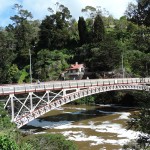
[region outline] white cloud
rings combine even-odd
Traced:
[[[81,7],[84,8],[86,6],[91,6],[95,7],[97,6],[101,6],[102,10],[104,8],[108,11],[109,11],[110,14],[114,16],[114,17],[119,19],[124,13],[124,12],[126,9],[128,5],[128,3],[133,1],[135,0],[82,0],[81,2],[80,0]]]
[[[34,18],[37,19],[42,19],[46,16],[44,15],[48,15],[49,13],[47,9],[49,8],[47,7],[52,7],[50,6],[54,7],[54,5],[56,2],[56,0],[50,0],[52,1],[48,0],[24,0],[22,4],[24,9],[26,9],[32,13]]]
[[[129,2],[133,2],[136,0],[0,0],[1,5],[0,6],[0,26],[7,26],[10,21],[9,17],[14,15],[14,10],[13,12],[12,8],[15,3],[18,3],[22,5],[24,9],[26,9],[31,12],[34,18],[34,19],[38,19],[42,20],[45,16],[49,14],[48,10],[46,9],[49,7],[54,8],[52,9],[56,10],[56,2],[58,2],[61,4],[65,5],[70,11],[72,16],[78,20],[78,17],[84,15],[81,13],[81,9],[88,5],[91,6],[95,7],[97,6],[101,6],[101,8],[105,8],[108,12],[114,16],[114,17],[119,19],[120,16],[122,16]]]

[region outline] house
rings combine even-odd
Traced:
[[[78,64],[78,62],[74,63],[76,64],[71,64],[70,68],[66,69],[66,71],[62,73],[62,77],[64,77],[64,79],[74,80],[78,80],[82,79],[85,73],[85,68],[84,64]]]

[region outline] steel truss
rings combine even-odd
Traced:
[[[85,88],[65,89],[58,91],[52,91],[48,90],[43,93],[38,93],[30,92],[27,94],[21,95],[23,97],[19,97],[20,95],[18,95],[10,94],[8,99],[5,105],[5,108],[10,112],[11,116],[11,121],[16,123],[18,128],[20,128],[36,118],[37,118],[54,109],[70,102],[81,98],[84,97],[98,93],[110,91],[119,90],[141,90],[150,91],[150,87],[145,85],[131,84],[132,85],[126,84],[119,84],[117,85],[113,84],[115,85],[110,85],[96,86]]]

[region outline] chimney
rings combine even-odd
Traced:
[[[76,62],[75,65],[78,65],[78,62]]]

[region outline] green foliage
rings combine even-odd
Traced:
[[[16,56],[13,51],[15,49],[13,48],[15,40],[13,38],[13,34],[11,34],[8,32],[3,30],[1,31],[0,32],[0,83],[7,83],[7,82],[9,79],[8,75],[7,77],[7,72],[8,72],[10,68],[12,63]]]
[[[123,145],[123,148],[121,149],[126,150],[131,150],[129,149],[136,150],[141,150],[140,146],[138,144],[135,140],[132,140],[127,143],[128,144]]]
[[[148,76],[148,73],[150,70],[149,71],[150,67],[149,69],[150,63],[150,59],[149,61],[150,54],[146,54],[140,51],[134,50],[132,51],[127,51],[125,55],[125,58],[128,63],[129,64],[130,64],[131,71],[134,76],[140,76],[144,77]]]
[[[149,107],[150,109],[150,104],[149,100],[150,96],[149,93],[145,92],[135,92],[134,94],[133,92],[135,100],[137,101],[139,106],[140,106],[140,113],[135,114],[129,123],[132,127],[138,131],[140,131],[144,133],[150,134],[150,127],[149,129],[150,124],[149,119],[150,121],[150,112]]]
[[[106,37],[108,38],[104,38],[106,39],[104,40],[98,45],[97,45],[91,49],[91,58],[90,60],[91,66],[90,68],[96,72],[103,71],[110,71],[115,68],[119,64],[120,60],[120,54],[121,52],[119,48],[115,42],[111,37]]]
[[[46,49],[42,49],[44,50],[39,51],[37,55],[37,61],[35,65],[36,70],[35,70],[37,78],[41,80],[54,80],[58,79],[58,78],[60,74],[64,69],[68,67],[68,65],[66,61],[69,57],[66,53],[65,55],[64,53],[57,50],[53,51],[50,51]]]
[[[79,33],[80,41],[81,44],[85,44],[87,41],[87,36],[88,36],[87,32],[86,23],[83,17],[79,17],[78,24],[78,29]]]
[[[59,8],[59,9],[56,13],[46,17],[42,22],[40,26],[39,36],[39,40],[38,45],[40,49],[50,49],[48,50],[59,49],[64,48],[69,40],[68,25],[69,27],[68,21],[70,18],[71,17],[70,12],[67,7],[66,7],[63,5],[59,5],[59,3],[58,2]]]
[[[5,128],[5,131],[7,129],[14,128],[15,127],[13,123],[10,122],[10,117],[9,117],[7,112],[5,111],[3,107],[4,107],[4,103],[1,102],[0,105],[0,129],[2,132]]]
[[[0,134],[0,149],[3,150],[19,150],[19,149],[15,141],[6,136],[1,136]]]
[[[87,39],[88,37],[88,44],[90,41],[90,44],[93,40],[93,19],[89,18],[86,19],[86,24],[88,35]]]
[[[20,76],[19,71],[19,70],[16,64],[13,64],[9,69],[7,74],[9,82],[8,80],[8,83],[17,83],[19,79],[19,74]]]
[[[67,44],[67,48],[68,46],[70,50],[71,48],[70,52],[72,52],[72,48],[73,50],[76,44],[77,45],[79,40],[78,25],[77,21],[74,19],[73,18],[70,22],[70,27],[68,29],[68,33],[70,38],[69,39],[68,43]]]
[[[84,6],[86,7],[81,10],[81,11],[87,15],[87,17],[92,19],[96,17],[98,15],[102,15],[103,13],[104,16],[109,14],[107,10],[106,12],[106,9],[104,9],[102,10],[101,6],[96,6],[96,8],[92,6]]]
[[[95,18],[93,28],[94,26],[94,33],[93,37],[94,35],[93,39],[94,37],[94,42],[96,43],[102,41],[104,38],[105,31],[104,26],[102,19],[100,15],[97,15]]]
[[[19,150],[34,150],[36,149],[32,146],[33,145],[25,142],[21,142],[18,144]]]
[[[150,97],[149,93],[145,92],[134,92],[134,94],[133,92],[135,100],[138,102],[139,108],[139,113],[134,113],[136,114],[131,115],[131,118],[129,122],[128,123],[128,128],[134,129],[135,130],[145,134],[140,135],[137,140],[138,145],[143,149],[147,149],[149,147],[150,143],[150,127],[149,129],[150,125],[150,100],[149,102]]]
[[[32,18],[32,14],[26,10],[22,9],[22,6],[15,3],[14,8],[17,12],[17,14],[15,15],[10,17],[10,19],[14,22],[15,26],[14,28],[7,27],[9,30],[9,32],[14,34],[14,38],[16,39],[16,43],[15,44],[16,48],[15,51],[18,57],[17,57],[15,61],[19,68],[23,69],[24,65],[26,65],[28,64],[29,56],[29,49],[31,46],[31,41],[35,38],[33,37],[32,36],[33,30],[32,26],[29,21],[30,20],[27,20]]]
[[[77,150],[77,146],[72,142],[68,140],[66,140],[64,136],[57,134],[42,134],[38,135],[35,135],[33,139],[33,136],[27,138],[26,141],[27,143],[32,145],[33,147],[33,149],[39,150],[43,149],[41,150],[48,150],[46,149],[53,150]]]
[[[87,6],[81,10],[83,12],[87,14],[89,18],[90,16],[92,18],[96,12],[96,8],[95,8],[91,6]]]
[[[133,39],[134,45],[133,45],[135,49],[137,49],[145,53],[150,53],[150,45],[149,47],[150,43],[150,27],[145,28],[147,27],[138,27],[138,28],[133,36]]]
[[[22,83],[27,81],[27,76],[28,78],[29,74],[26,70],[27,69],[24,69],[20,71],[20,76],[18,82],[18,83]],[[25,66],[25,68],[26,68],[26,67]],[[29,70],[29,69],[28,68],[28,70]]]
[[[128,19],[135,23],[139,25],[143,25],[150,26],[150,4],[149,0],[137,0],[137,3],[135,4],[131,3],[129,4],[127,9],[126,11],[126,15]]]
[[[115,26],[115,20],[112,15],[107,16],[109,17],[102,16],[103,18],[104,25],[106,28],[107,29],[113,29]]]
[[[85,44],[80,47],[76,48],[73,55],[75,56],[73,58],[75,63],[76,60],[78,60],[78,62],[83,62],[88,66],[89,66],[88,61],[89,61],[90,53],[90,48],[89,44]]]

